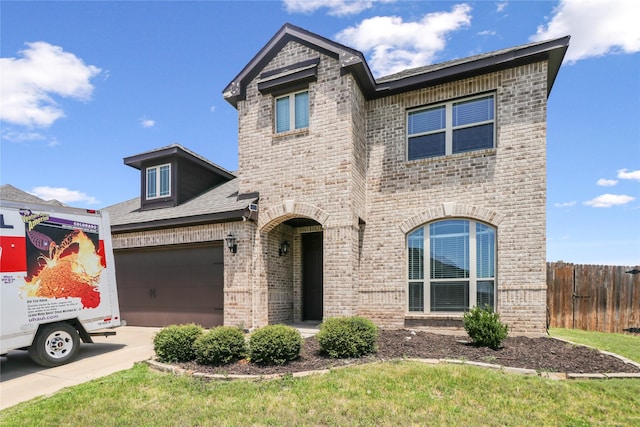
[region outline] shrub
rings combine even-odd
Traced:
[[[220,326],[213,329],[196,339],[193,345],[196,360],[198,363],[214,365],[219,364],[225,364],[244,357],[246,352],[246,344],[244,334],[240,328],[228,326]]]
[[[193,360],[195,357],[193,346],[194,341],[203,334],[203,328],[195,324],[184,324],[180,325],[170,325],[160,330],[154,337],[154,350],[159,361],[171,363],[176,362],[184,362]]]
[[[301,350],[303,341],[299,331],[292,327],[284,325],[269,325],[255,331],[251,336],[249,342],[249,357],[252,362],[260,364],[274,364],[281,365],[286,363],[299,357]]]
[[[321,324],[317,339],[320,345],[321,350],[333,358],[337,358],[360,357],[377,351],[378,329],[372,321],[358,316],[352,317],[337,317],[328,319]]]
[[[497,349],[508,334],[508,326],[500,322],[499,314],[493,311],[488,305],[483,308],[474,307],[469,311],[464,313],[463,320],[465,330],[476,345]]]

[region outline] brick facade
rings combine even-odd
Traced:
[[[453,316],[407,313],[406,236],[413,228],[441,218],[472,218],[489,224],[497,228],[497,309],[514,332],[539,333],[545,329],[546,281],[545,271],[546,123],[547,76],[546,60],[368,101],[351,74],[341,74],[339,60],[308,46],[290,40],[261,70],[266,72],[320,56],[316,81],[309,84],[310,121],[308,129],[275,135],[273,120],[273,96],[258,91],[258,76],[246,84],[246,97],[238,103],[239,125],[239,187],[241,193],[260,192],[260,215],[257,223],[251,283],[253,298],[258,298],[261,314],[256,316],[258,324],[301,321],[300,234],[310,230],[287,226],[284,221],[298,217],[314,219],[324,234],[324,317],[359,314],[370,318],[383,327],[402,327],[409,321],[449,319]],[[496,94],[496,148],[422,160],[406,161],[406,111],[412,108],[483,93]],[[280,258],[276,255],[279,242],[285,239],[292,242],[292,257]],[[240,318],[225,304],[229,324]]]
[[[267,324],[299,322],[304,319],[302,238],[305,233],[322,232],[322,317],[358,315],[368,317],[382,327],[429,326],[460,326],[462,314],[408,313],[407,234],[429,222],[449,218],[474,219],[496,229],[496,309],[514,334],[543,333],[546,326],[546,99],[569,41],[505,52],[503,58],[521,55],[511,66],[495,63],[465,71],[460,78],[444,78],[420,84],[389,85],[389,95],[376,93],[367,81],[367,68],[359,63],[359,53],[287,24],[225,90],[225,98],[238,109],[239,169],[237,173],[238,194],[259,194],[259,214],[247,221],[114,235],[114,248],[220,240],[231,231],[238,240],[238,253],[224,252],[224,324],[256,328]],[[481,94],[495,95],[495,148],[411,161],[407,160],[407,110]],[[314,77],[303,84],[309,95],[309,126],[304,129],[276,134],[274,127],[274,94],[287,94],[288,75],[297,73],[296,67],[314,67]],[[271,94],[260,83],[281,73],[285,85]],[[290,242],[290,253],[281,257],[278,250],[283,241]],[[487,55],[468,62],[478,64],[500,55]],[[406,81],[416,80],[416,74],[408,74]],[[417,77],[430,75],[427,69]]]

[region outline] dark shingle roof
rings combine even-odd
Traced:
[[[244,198],[238,200],[238,179],[233,179],[199,195],[181,205],[149,210],[140,210],[141,202],[139,197],[110,206],[104,209],[109,213],[112,231],[128,231],[159,228],[172,226],[233,221],[241,220],[249,204],[255,202],[257,197],[248,199]]]
[[[54,199],[52,200],[45,200],[17,188],[9,184],[5,184],[0,187],[0,199],[4,200],[8,200],[20,202],[31,203],[47,204],[59,206],[66,206],[66,205]]]

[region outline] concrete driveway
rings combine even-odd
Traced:
[[[81,344],[80,351],[76,360],[69,364],[53,368],[44,368],[32,362],[26,351],[10,351],[8,357],[2,357],[0,375],[0,410],[39,396],[50,395],[63,388],[75,385],[119,371],[131,368],[135,362],[147,360],[153,356],[153,337],[160,328],[151,328],[128,326],[116,328],[116,335],[109,337],[93,337],[94,344]]]

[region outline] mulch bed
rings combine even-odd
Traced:
[[[524,368],[550,372],[595,374],[596,373],[640,373],[640,369],[615,357],[603,354],[592,348],[573,345],[551,338],[508,337],[502,342],[502,347],[497,350],[471,345],[469,337],[437,334],[420,331],[396,330],[381,330],[378,342],[378,350],[376,354],[357,359],[332,359],[322,354],[315,337],[305,338],[300,358],[281,366],[262,366],[242,360],[222,366],[201,365],[194,362],[178,364],[181,368],[202,373],[232,375],[265,375],[329,369],[341,366],[409,358],[436,359],[454,359],[487,363],[517,368]]]

